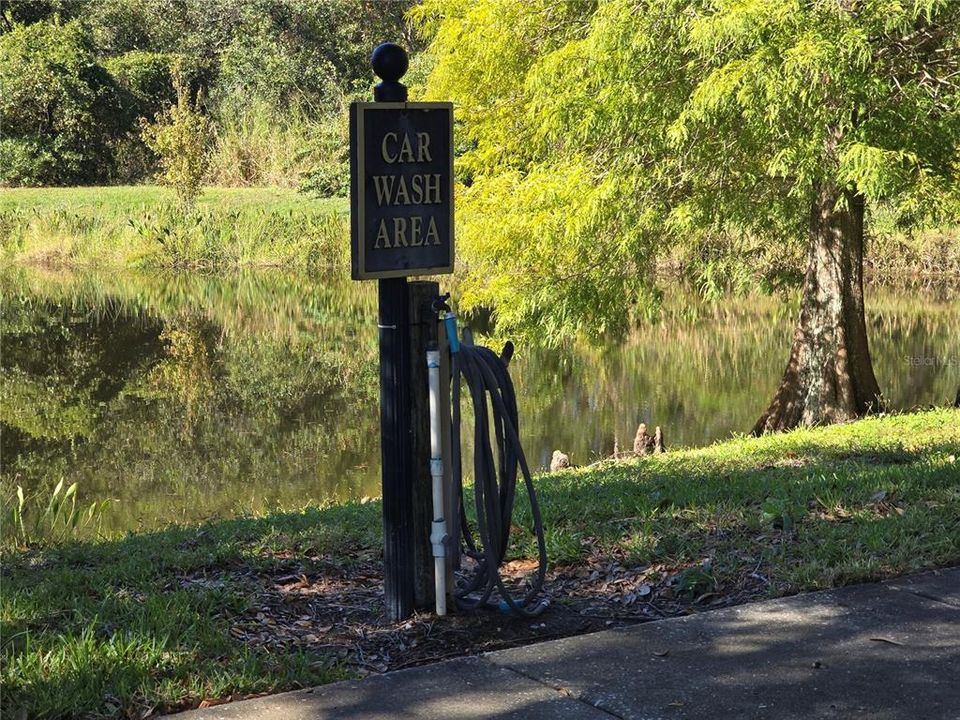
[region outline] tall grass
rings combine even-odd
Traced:
[[[234,209],[200,208],[184,214],[177,207],[161,206],[155,210],[146,212],[141,220],[131,219],[131,225],[147,248],[136,264],[143,266],[213,269],[249,265],[323,267],[342,256],[343,218],[337,214],[307,214],[290,211],[272,211],[262,208]]]
[[[911,233],[878,234],[868,239],[866,254],[866,276],[875,282],[896,286],[924,284],[940,284],[955,286],[960,275],[960,229],[955,228],[934,228]]]
[[[64,481],[62,478],[49,494],[43,492],[25,493],[23,487],[18,485],[15,493],[5,493],[13,497],[4,497],[2,513],[5,520],[2,535],[3,546],[11,545],[18,548],[26,548],[59,543],[76,538],[92,529],[98,531],[104,514],[110,504],[110,499],[105,499],[78,507],[77,498],[78,483],[73,483],[64,492]]]
[[[209,170],[209,181],[215,185],[236,187],[267,186],[308,189],[322,196],[345,196],[348,184],[348,168],[347,163],[348,129],[344,104],[340,103],[323,113],[308,112],[293,106],[281,116],[261,102],[255,102],[241,111],[220,120]]]

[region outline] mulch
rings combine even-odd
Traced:
[[[575,567],[558,568],[549,572],[543,590],[551,605],[537,618],[524,618],[495,610],[457,611],[440,618],[427,610],[395,623],[385,615],[380,555],[374,552],[356,555],[346,569],[325,558],[306,558],[301,564],[283,563],[284,570],[269,574],[234,569],[229,572],[236,581],[238,572],[249,589],[251,601],[246,612],[229,617],[231,636],[253,648],[280,653],[298,649],[316,657],[316,663],[337,664],[359,677],[433,662],[665,618],[760,599],[767,595],[768,582],[755,568],[746,568],[737,582],[720,590],[697,579],[710,576],[699,566],[681,568],[658,565],[630,567],[620,558],[595,554]],[[523,561],[506,564],[501,572],[508,582],[520,587],[536,566]],[[179,578],[181,586],[222,582],[208,570],[206,575]]]

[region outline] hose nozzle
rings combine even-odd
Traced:
[[[451,310],[447,302],[451,296],[449,292],[448,292],[435,298],[432,303],[432,307],[433,311],[438,313],[445,312],[450,312]]]

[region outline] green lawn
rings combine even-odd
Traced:
[[[94,210],[123,213],[175,202],[173,190],[153,185],[105,186],[36,188],[13,188],[0,190],[0,213],[16,209],[90,211]],[[198,200],[199,206],[236,208],[260,206],[276,210],[312,211],[318,207],[346,211],[345,201],[340,199],[315,199],[289,188],[241,188],[207,187]]]
[[[848,425],[764,437],[736,439],[708,447],[566,471],[537,478],[553,564],[577,564],[586,558],[608,557],[644,571],[656,594],[669,584],[678,592],[725,594],[749,576],[763,576],[769,596],[886,577],[960,561],[960,411],[942,409],[908,415],[874,418]],[[28,551],[4,551],[0,619],[3,639],[2,706],[12,717],[138,716],[145,711],[194,706],[202,699],[286,689],[334,680],[345,673],[337,663],[306,649],[274,654],[233,637],[230,618],[249,610],[251,580],[257,573],[350,568],[358,556],[376,554],[380,544],[380,504],[373,502],[206,524]],[[532,537],[519,528],[514,541],[515,556],[532,556]],[[517,525],[528,526],[529,510],[522,506]]]
[[[155,186],[24,188],[0,190],[0,256],[8,261],[68,266],[221,268],[270,265],[301,268],[338,264],[345,258],[347,201],[340,199],[315,199],[284,188],[206,188],[193,211],[185,214],[176,207],[173,191]]]

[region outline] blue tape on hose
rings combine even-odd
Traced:
[[[456,317],[452,312],[446,314],[444,318],[447,338],[451,353],[458,353],[460,349],[460,344],[457,331]]]

